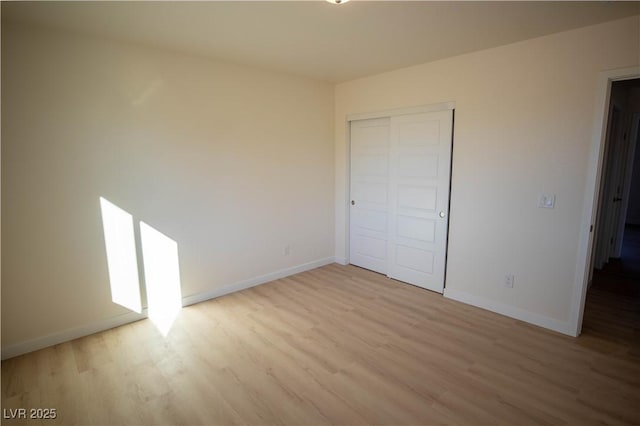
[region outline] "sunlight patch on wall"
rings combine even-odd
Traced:
[[[143,222],[140,222],[140,240],[146,290],[148,317],[165,337],[171,328],[182,306],[181,285],[179,268],[178,245],[175,241]],[[127,212],[100,196],[101,208],[111,292],[113,302],[138,313],[142,313],[141,292],[133,217]]]
[[[130,214],[100,196],[100,201],[108,267],[112,300],[113,302],[141,314],[141,301],[134,232],[133,218]]]
[[[140,222],[140,227],[144,270],[148,307],[148,316],[162,334],[166,336],[182,307],[178,252],[178,246],[176,242],[143,222]]]

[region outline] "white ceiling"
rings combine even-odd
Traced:
[[[495,2],[353,1],[339,6],[320,1],[201,2],[2,2],[2,21],[17,21],[65,29],[110,38],[207,56],[218,60],[302,75],[333,82],[338,82],[514,42],[534,37],[640,14],[640,2],[572,2]]]

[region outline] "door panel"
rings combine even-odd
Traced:
[[[397,236],[403,238],[411,238],[425,242],[429,242],[431,243],[435,242],[435,238],[436,222],[432,220],[415,217],[406,216],[402,215],[398,215],[397,222]]]
[[[355,121],[351,123],[351,199],[356,204],[350,205],[350,263],[378,272],[386,274],[387,270],[388,208],[389,201],[388,192],[389,166],[389,118]]]
[[[398,168],[404,171],[405,176],[409,177],[424,178],[435,178],[438,174],[438,155],[417,154],[412,156],[401,156],[398,160]]]
[[[449,110],[435,112],[394,116],[380,119],[351,121],[351,192],[350,237],[350,263],[382,273],[393,278],[439,292],[443,292],[447,237],[453,112]]]
[[[396,261],[397,265],[419,274],[422,273],[433,273],[434,265],[433,263],[434,259],[433,252],[419,249],[402,245],[397,245],[396,250]]]
[[[398,209],[406,209],[421,210],[433,212],[437,209],[437,196],[438,188],[434,186],[424,186],[401,184],[397,184],[396,198]]]
[[[440,111],[429,113],[406,115],[391,118],[390,127],[390,195],[388,254],[389,260],[387,273],[390,277],[442,293],[444,286],[444,278],[447,238],[452,132],[452,111]]]

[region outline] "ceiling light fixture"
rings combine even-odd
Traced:
[[[350,0],[325,0],[328,2],[334,4],[342,4],[347,2]]]

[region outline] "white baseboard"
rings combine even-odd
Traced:
[[[491,311],[503,315],[548,329],[564,334],[575,337],[574,329],[568,321],[560,321],[555,319],[540,315],[515,307],[467,293],[452,289],[444,289],[444,295],[445,297],[467,304]]]
[[[147,317],[146,308],[141,315],[133,312],[104,319],[90,324],[68,329],[45,336],[3,347],[1,351],[2,360],[10,358],[82,337],[143,319]],[[334,257],[329,257],[323,259],[284,269],[205,292],[188,296],[182,298],[182,305],[187,306],[252,287],[285,277],[334,263]]]
[[[323,259],[284,269],[260,276],[204,292],[189,296],[183,297],[182,301],[183,306],[187,306],[249,288],[285,277],[334,263],[334,257],[329,257]]]
[[[348,263],[346,258],[340,257],[336,257],[335,259],[335,263],[337,263],[341,265],[347,265]]]
[[[141,314],[132,312],[104,319],[90,324],[68,329],[45,336],[4,347],[2,347],[1,354],[2,360],[10,358],[58,344],[106,330],[143,319],[147,317],[145,309]]]

